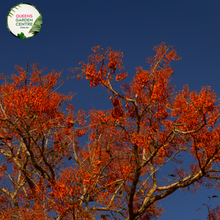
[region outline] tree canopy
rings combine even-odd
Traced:
[[[87,114],[84,110],[75,111],[75,107],[68,102],[72,99],[73,94],[64,95],[58,93],[58,86],[61,81],[61,72],[52,71],[44,75],[36,63],[32,65],[32,72],[28,73],[28,63],[26,69],[16,66],[17,73],[8,77],[1,75],[2,83],[0,87],[0,152],[1,156],[0,173],[0,219],[60,219],[109,219],[144,220],[157,219],[164,211],[159,202],[179,189],[195,193],[201,186],[220,188],[220,171],[220,129],[219,125],[220,107],[217,96],[209,87],[203,87],[199,94],[195,91],[190,92],[186,84],[182,91],[174,92],[174,86],[169,84],[174,72],[170,66],[170,62],[181,59],[172,47],[162,43],[154,48],[156,55],[147,59],[150,66],[149,71],[138,66],[132,81],[128,84],[122,83],[127,76],[122,63],[123,52],[115,51],[109,47],[105,50],[98,46],[92,48],[93,54],[89,56],[88,62],[81,62],[77,68],[69,69],[74,73],[73,77],[86,78],[90,83],[90,87],[102,86],[107,90],[113,108],[101,110],[90,110]],[[164,166],[171,163],[176,165],[167,178],[161,178],[160,171]],[[211,210],[208,206],[208,219],[220,219],[220,205]],[[187,168],[180,165],[184,162],[178,155],[189,154],[194,160]],[[80,138],[87,135],[90,140],[84,144],[80,142]],[[121,83],[121,93],[117,91],[114,87],[114,83]]]

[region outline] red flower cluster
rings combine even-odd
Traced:
[[[111,100],[113,105],[114,105],[114,108],[113,108],[111,113],[113,118],[117,119],[123,116],[123,110],[121,102],[117,97],[114,98],[110,97]]]

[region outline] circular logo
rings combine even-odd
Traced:
[[[16,5],[9,11],[9,12],[7,16],[7,26],[10,32],[15,36],[19,38],[24,39],[30,38],[36,35],[40,30],[42,26],[42,16],[38,9],[34,6],[28,3],[21,3]]]

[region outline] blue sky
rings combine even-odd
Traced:
[[[15,72],[14,64],[25,67],[27,58],[29,55],[29,64],[38,62],[40,68],[47,67],[47,72],[54,68],[57,72],[63,70],[63,77],[65,84],[59,89],[60,93],[78,92],[71,103],[78,109],[82,108],[87,111],[95,106],[96,109],[104,109],[112,107],[107,95],[102,96],[105,92],[102,87],[90,88],[87,80],[79,81],[75,79],[66,81],[66,77],[72,74],[68,71],[68,67],[76,67],[81,60],[86,61],[92,47],[99,45],[104,48],[109,46],[113,49],[123,51],[125,69],[128,73],[127,84],[132,79],[135,73],[135,67],[142,66],[147,69],[146,58],[155,54],[152,48],[163,41],[170,45],[174,45],[177,52],[182,59],[171,64],[175,71],[171,84],[176,86],[176,91],[181,90],[184,84],[188,84],[191,91],[196,89],[199,93],[202,86],[211,86],[220,97],[219,79],[220,71],[219,65],[220,61],[220,1],[194,0],[177,1],[173,0],[162,1],[156,0],[139,0],[135,1],[127,0],[87,0],[73,1],[69,0],[57,1],[42,0],[28,1],[39,9],[43,17],[43,24],[40,32],[35,37],[28,39],[18,39],[9,32],[6,25],[6,17],[8,12],[12,7],[21,2],[13,0],[1,2],[0,15],[1,39],[0,46],[1,50],[0,71],[8,75]],[[197,195],[176,192],[161,203],[167,212],[158,219],[167,220],[206,219],[207,210],[204,206],[198,213],[196,209],[209,200],[207,195],[211,196],[215,194],[220,196],[220,193],[209,189],[201,188]],[[210,204],[213,208],[219,203],[219,199],[213,199]]]

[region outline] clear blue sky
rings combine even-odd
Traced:
[[[176,91],[181,90],[184,84],[189,84],[190,90],[200,91],[201,87],[210,85],[220,97],[219,81],[220,77],[220,0],[186,0],[182,1],[170,0],[139,0],[135,1],[129,0],[82,0],[78,1],[66,0],[61,1],[37,0],[27,2],[37,6],[43,17],[43,24],[40,32],[35,37],[28,39],[18,39],[9,32],[6,26],[6,17],[8,12],[12,7],[21,2],[13,0],[1,2],[0,13],[1,40],[0,45],[1,52],[0,71],[8,75],[15,73],[14,64],[25,67],[28,55],[30,64],[37,62],[41,68],[47,67],[47,73],[52,69],[59,71],[63,70],[63,80],[71,74],[67,69],[71,67],[76,67],[81,60],[87,61],[87,57],[91,52],[91,47],[99,45],[104,48],[109,46],[116,50],[124,51],[124,65],[128,75],[127,83],[133,78],[136,66],[148,67],[144,59],[155,54],[152,48],[163,41],[170,45],[174,45],[182,60],[175,62],[171,64],[175,71],[171,84],[176,85]],[[196,209],[209,200],[207,195],[211,196],[215,194],[219,197],[211,202],[213,208],[219,203],[220,193],[209,189],[201,188],[197,195],[185,194],[178,191],[161,203],[166,210],[165,214],[161,216],[160,220],[177,220],[205,219],[207,215],[207,210],[204,206],[198,213]],[[79,81],[75,79],[67,81],[59,90],[60,93],[77,92],[77,94],[73,99],[72,103],[77,109],[82,108],[87,111],[94,105],[96,109],[105,109],[112,106],[107,96],[102,96],[105,92],[102,87],[90,88],[87,80]]]

